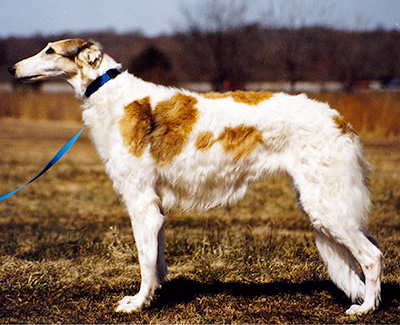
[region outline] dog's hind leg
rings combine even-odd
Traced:
[[[347,142],[339,148],[330,147],[324,156],[317,151],[306,152],[306,156],[290,171],[300,206],[310,220],[315,230],[316,242],[322,257],[327,265],[328,271],[334,282],[354,301],[363,301],[361,305],[355,304],[347,310],[346,314],[362,314],[375,309],[378,305],[380,300],[382,261],[382,255],[375,242],[362,228],[368,212],[370,201],[365,177],[366,163],[357,143]],[[326,147],[330,143],[325,143]]]
[[[364,300],[361,305],[353,305],[345,312],[348,314],[362,314],[374,309],[379,305],[381,288],[381,276],[383,264],[383,255],[375,244],[366,236],[365,232],[361,230],[352,236],[353,244],[351,252],[358,261],[365,276],[365,291]]]
[[[383,260],[382,254],[378,248],[366,233],[360,227],[356,228],[351,225],[344,223],[338,223],[331,219],[326,218],[316,226],[314,222],[316,242],[318,248],[323,259],[327,265],[328,271],[334,283],[345,292],[348,297],[354,302],[362,302],[362,305],[354,304],[345,312],[348,314],[363,314],[375,309],[378,305],[380,300],[381,280],[381,276]]]
[[[127,296],[119,301],[116,312],[130,312],[142,310],[145,306],[150,304],[155,290],[159,288],[161,283],[166,275],[166,268],[164,256],[164,217],[160,210],[157,197],[153,197],[148,193],[144,193],[134,200],[126,201],[127,208],[131,218],[132,227],[137,248],[141,273],[141,286],[139,292],[134,296]]]
[[[359,265],[354,257],[346,247],[318,230],[314,229],[316,244],[321,256],[327,267],[328,272],[334,283],[354,302],[359,302],[364,299],[365,289],[365,277]]]
[[[380,286],[382,266],[382,255],[379,249],[365,235],[365,231],[357,230],[349,232],[345,229],[341,232],[334,231],[323,229],[323,231],[315,230],[317,246],[320,251],[322,257],[326,263],[328,268],[328,272],[337,286],[342,289],[353,302],[358,301],[363,301],[361,305],[355,304],[350,307],[346,312],[348,314],[362,314],[373,310],[378,306],[380,299]]]

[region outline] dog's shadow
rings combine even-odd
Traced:
[[[187,279],[183,277],[179,277],[167,282],[163,285],[152,305],[159,308],[176,305],[182,303],[188,303],[194,300],[198,297],[210,296],[220,294],[225,294],[240,297],[258,297],[265,296],[302,294],[311,296],[318,292],[327,291],[337,303],[345,306],[351,304],[350,300],[330,281],[308,281],[299,283],[281,282],[266,283],[262,284],[254,283],[224,282],[216,281],[212,283],[204,283],[197,281]],[[390,283],[386,283],[382,285],[382,302],[378,310],[385,310],[398,304],[400,285]]]

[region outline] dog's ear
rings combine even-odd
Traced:
[[[78,54],[76,58],[78,64],[83,66],[85,64],[90,66],[96,69],[99,67],[102,61],[103,57],[103,50],[100,44],[92,40],[87,41],[89,42],[84,43],[82,47],[79,50]]]

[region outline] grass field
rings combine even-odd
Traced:
[[[400,98],[400,92],[373,92],[362,91],[358,92],[339,92],[332,93],[328,92],[311,94],[310,97],[321,101],[328,102],[332,107],[336,109],[350,121],[359,134],[366,138],[387,138],[400,137]],[[81,121],[81,111],[79,107],[81,101],[76,98],[70,93],[42,93],[22,88],[24,89],[11,92],[0,92],[0,118],[36,119],[58,121]]]
[[[351,302],[331,283],[315,247],[312,230],[307,221],[298,211],[288,178],[281,175],[253,185],[244,200],[231,207],[214,209],[207,212],[185,212],[173,211],[167,215],[166,234],[167,241],[166,255],[169,272],[168,282],[158,291],[151,307],[141,313],[125,315],[113,311],[119,299],[138,290],[140,278],[136,252],[127,214],[119,201],[86,132],[66,156],[44,176],[14,196],[0,203],[0,323],[400,323],[400,142],[398,138],[366,140],[366,153],[374,171],[371,190],[374,204],[368,229],[378,241],[385,256],[381,308],[366,316],[348,317],[343,314]],[[80,127],[82,123],[35,120],[0,119],[0,170],[1,194],[15,189],[34,176]]]

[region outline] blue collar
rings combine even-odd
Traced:
[[[85,92],[85,96],[88,98],[102,86],[110,80],[115,78],[115,77],[121,73],[118,69],[109,69],[106,73],[94,80],[87,88]]]

